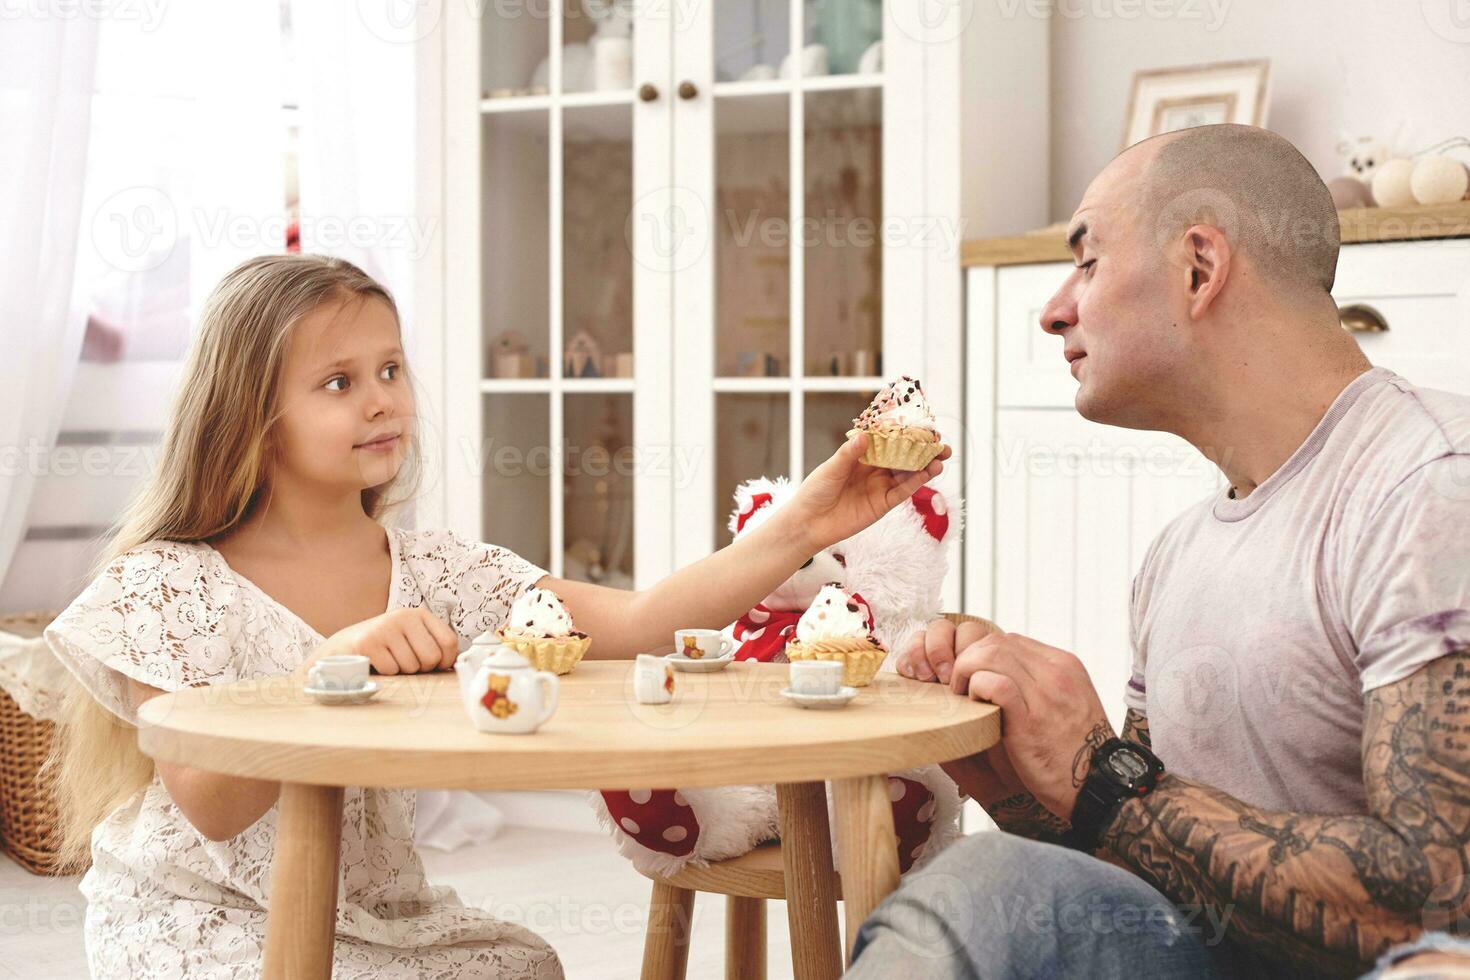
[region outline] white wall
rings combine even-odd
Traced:
[[[1272,60],[1267,126],[1295,143],[1326,178],[1340,172],[1335,148],[1342,131],[1388,139],[1403,121],[1403,151],[1417,150],[1446,137],[1470,132],[1470,10],[1462,0],[1059,0],[1051,25],[1051,220],[1066,220],[1092,178],[1120,148],[1132,74],[1134,70],[1263,57]]]

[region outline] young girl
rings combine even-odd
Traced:
[[[136,747],[137,708],[153,695],[186,687],[304,671],[319,655],[356,651],[384,675],[446,669],[473,638],[502,624],[515,597],[536,584],[561,595],[578,628],[596,638],[590,655],[620,659],[665,645],[677,626],[722,627],[744,613],[819,550],[868,526],[941,471],[937,460],[921,473],[896,474],[861,464],[862,437],[851,440],[805,480],[795,498],[758,531],[644,591],[622,591],[562,580],[505,549],[444,530],[408,531],[383,522],[414,491],[420,470],[415,411],[395,307],[386,291],[355,267],[340,260],[292,254],[252,259],[227,275],[209,299],[193,341],[157,466],[121,519],[95,579],[45,632],[50,645],[84,687],[72,696],[58,760],[65,849],[72,860],[93,862],[80,887],[89,902],[84,932],[94,977],[243,977],[259,973],[280,785],[148,760]],[[413,791],[349,788],[344,804],[334,977],[560,977],[557,955],[538,936],[461,903],[453,890],[429,885],[413,842]]]

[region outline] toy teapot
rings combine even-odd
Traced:
[[[525,734],[534,732],[554,715],[559,699],[559,679],[552,672],[534,670],[525,658],[487,633],[477,638],[455,664],[461,697],[472,724],[479,731],[492,733]]]

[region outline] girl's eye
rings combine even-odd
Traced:
[[[399,370],[399,366],[395,363],[390,363],[384,367],[383,372],[392,372],[392,376],[384,380],[391,380],[397,377]]]
[[[339,388],[333,388],[332,386],[340,381],[345,386],[347,379],[343,376],[340,375],[328,380],[324,385],[328,390],[339,391],[345,390],[345,387]]]

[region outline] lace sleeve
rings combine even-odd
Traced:
[[[133,725],[137,720],[128,695],[127,678],[167,691],[235,680],[239,674],[233,655],[234,620],[228,595],[221,594],[223,584],[210,579],[201,556],[187,545],[157,541],[118,556],[46,629],[43,636],[56,656],[102,705]]]
[[[515,599],[549,572],[504,547],[470,540],[450,530],[439,529],[419,533],[412,547],[416,575],[430,611],[453,628],[466,645],[482,634],[497,628],[504,622]]]

